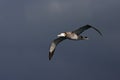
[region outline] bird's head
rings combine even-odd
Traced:
[[[65,37],[66,35],[66,33],[61,33],[56,36],[60,37]]]

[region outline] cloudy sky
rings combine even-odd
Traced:
[[[120,1],[118,0],[0,0],[0,80],[120,80],[120,36],[119,37],[120,31]],[[51,41],[57,37],[55,36],[61,32],[70,31],[76,29],[87,24],[89,24],[99,29],[103,34],[102,38],[98,33],[91,29],[90,29],[82,34],[89,37],[90,39],[86,41],[71,41],[67,40],[58,45],[54,56],[51,61],[48,60],[48,56],[49,48]]]

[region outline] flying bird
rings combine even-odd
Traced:
[[[58,38],[53,40],[50,46],[49,55],[49,60],[51,60],[52,56],[53,58],[54,52],[55,50],[57,45],[64,40],[68,39],[71,40],[88,40],[88,37],[80,35],[81,33],[90,28],[94,29],[95,30],[102,36],[102,34],[97,28],[93,27],[90,25],[87,25],[83,26],[73,31],[69,32],[63,32],[58,35],[57,34]]]

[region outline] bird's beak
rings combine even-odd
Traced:
[[[61,37],[60,33],[58,36],[57,34],[57,37]]]
[[[56,36],[60,37],[65,37],[65,34],[63,33],[61,33]]]

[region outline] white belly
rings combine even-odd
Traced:
[[[73,35],[69,35],[68,38],[73,40],[77,40],[78,38],[79,37],[75,34],[71,34]]]

